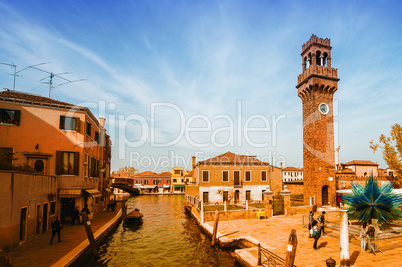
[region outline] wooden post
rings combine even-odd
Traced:
[[[219,217],[219,211],[218,208],[215,212],[215,216],[213,230],[213,234],[212,239],[211,246],[213,246],[217,244],[216,239],[218,225]]]
[[[287,251],[285,260],[285,264],[284,267],[292,267],[294,263],[297,245],[298,241],[297,240],[296,230],[294,229],[293,228],[290,234],[287,247]]]
[[[122,214],[123,216],[123,220],[125,219],[127,215],[126,204],[126,200],[122,200],[121,203]]]
[[[85,227],[88,239],[92,250],[92,254],[94,255],[95,259],[99,259],[100,258],[98,248],[97,248],[93,233],[92,231],[90,219],[89,221],[88,216],[86,213],[87,212],[82,212],[82,220]]]
[[[261,258],[261,245],[262,244],[258,243],[258,260],[257,265],[262,265]]]

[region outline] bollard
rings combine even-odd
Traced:
[[[288,240],[287,250],[286,255],[284,267],[292,267],[294,263],[297,245],[298,241],[297,240],[296,230],[294,229],[292,229]]]
[[[350,266],[349,249],[349,242],[348,221],[348,215],[347,210],[341,210],[340,213],[340,266]]]
[[[227,205],[225,200],[224,205],[224,210],[226,213],[227,209]]]
[[[218,225],[219,217],[219,212],[218,208],[215,212],[214,224],[213,229],[213,234],[212,239],[211,246],[217,245],[216,238]]]
[[[93,233],[92,231],[90,219],[89,221],[88,216],[86,213],[87,212],[82,212],[82,223],[84,224],[89,242],[91,247],[92,253],[94,255],[95,259],[99,259],[100,258],[98,248],[97,248]]]

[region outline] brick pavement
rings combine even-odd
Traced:
[[[51,230],[36,236],[28,240],[17,249],[8,253],[12,260],[13,266],[17,267],[24,266],[35,266],[39,267],[44,266],[51,266],[86,239],[87,239],[86,231],[84,226],[75,223],[74,226],[63,224],[64,228],[61,232],[61,241],[63,242],[57,243],[57,234],[53,240],[53,244],[49,245],[52,234]],[[104,211],[96,214],[94,218],[91,221],[92,229],[94,233],[109,221],[114,218],[120,208],[119,202],[114,212],[110,211]]]
[[[231,238],[235,239],[243,237],[249,237],[260,242],[262,246],[285,259],[287,243],[291,229],[295,229],[297,234],[298,242],[295,261],[295,265],[299,267],[311,267],[326,266],[325,261],[330,257],[336,260],[338,265],[340,261],[340,248],[339,233],[335,230],[326,228],[327,237],[321,237],[318,242],[319,251],[313,251],[313,239],[308,238],[308,229],[302,226],[302,215],[296,215],[287,217],[275,217],[264,220],[251,219],[243,220],[225,221],[219,222],[218,229],[219,234],[223,235],[227,238]],[[400,266],[402,251],[402,238],[381,241],[379,245],[383,250],[383,253],[369,254],[367,251],[363,253],[360,252],[360,240],[352,237],[350,247],[351,262],[353,266],[365,267],[380,266],[384,267],[389,266]],[[257,262],[257,248],[246,248],[247,255],[252,254],[255,266]],[[212,228],[212,222],[208,222],[208,223]]]

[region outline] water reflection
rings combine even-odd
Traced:
[[[235,261],[227,252],[211,248],[210,241],[199,229],[196,224],[188,215],[184,213],[184,195],[144,195],[130,198],[128,202],[128,213],[136,208],[144,215],[143,220],[131,222],[125,222],[121,224],[113,235],[109,237],[106,241],[100,248],[101,259],[96,262],[90,258],[81,266],[235,266]]]

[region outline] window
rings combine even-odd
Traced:
[[[95,142],[99,144],[99,132],[95,131],[95,133],[94,138]]]
[[[202,171],[202,178],[203,180],[201,181],[205,182],[209,182],[209,171]]]
[[[251,171],[245,171],[245,180],[246,182],[250,182],[251,180]]]
[[[249,201],[251,200],[251,192],[252,191],[248,190],[246,192],[246,200]]]
[[[148,185],[148,180],[144,180],[144,184],[147,185]]]
[[[153,183],[155,186],[157,184],[157,180],[154,180]]]
[[[0,123],[9,124],[19,125],[20,123],[20,110],[16,110],[10,109],[0,108]]]
[[[265,171],[261,171],[261,181],[267,181],[267,172]]]
[[[14,152],[13,154],[13,148],[4,147],[0,147],[0,169],[7,170],[12,169],[12,164]]]
[[[177,179],[173,179],[173,183],[176,183],[177,181]]]
[[[35,171],[39,172],[43,172],[44,168],[44,164],[43,160],[39,159],[35,161],[34,166]]]
[[[203,192],[203,201],[204,203],[208,203],[209,201],[209,193],[207,192]]]
[[[87,162],[87,172],[89,177],[99,178],[99,160],[93,157],[88,155]]]
[[[185,182],[184,181],[184,179],[181,179],[181,183]]]
[[[228,195],[228,191],[224,191],[223,194],[223,201],[226,202],[224,201],[228,202],[229,200]]]
[[[189,182],[189,179],[187,177],[186,182]]]
[[[60,116],[60,129],[66,130],[77,131],[78,133],[79,129],[79,118],[75,117],[64,116]]]
[[[92,126],[90,122],[86,122],[86,135],[91,136]]]
[[[181,172],[180,170],[175,170],[174,173],[175,174],[179,175]]]
[[[158,184],[161,184],[161,180],[158,180]]]
[[[222,181],[225,182],[229,182],[229,171],[222,171]]]
[[[167,184],[170,184],[170,180],[167,180]]]
[[[54,201],[50,203],[50,215],[52,215],[56,214],[56,202]]]
[[[78,175],[79,171],[79,152],[78,152],[57,151],[56,152],[56,175]]]

